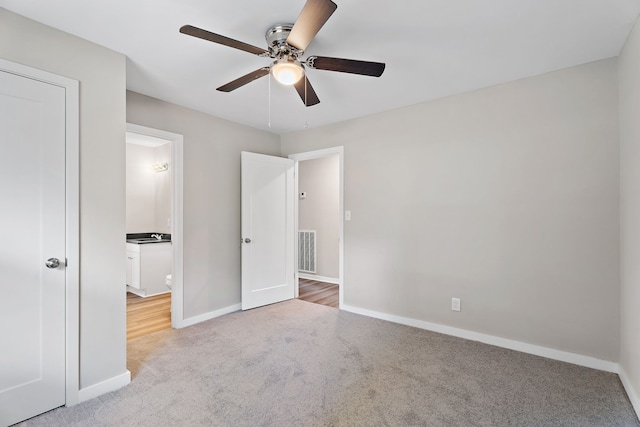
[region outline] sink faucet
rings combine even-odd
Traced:
[[[163,234],[151,234],[151,236],[149,237],[156,238],[158,240],[162,240]]]

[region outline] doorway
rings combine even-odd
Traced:
[[[183,323],[182,301],[183,297],[183,220],[183,136],[177,134],[133,124],[127,124],[127,321],[127,337],[131,339],[169,327],[180,328]]]
[[[298,236],[296,282],[295,297],[317,302],[315,297],[322,295],[317,301],[327,301],[329,306],[336,306],[331,295],[337,286],[338,296],[337,307],[342,307],[344,296],[344,282],[343,278],[344,266],[344,230],[343,223],[344,213],[343,194],[344,180],[343,175],[344,171],[343,146],[326,149],[289,155],[290,158],[296,161],[296,228]]]

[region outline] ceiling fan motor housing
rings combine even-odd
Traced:
[[[266,32],[265,37],[272,58],[288,58],[296,60],[303,55],[304,51],[295,48],[289,45],[286,41],[293,27],[293,24],[279,24],[272,27]]]

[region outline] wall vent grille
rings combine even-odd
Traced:
[[[316,230],[299,230],[298,255],[298,271],[308,273],[316,273]]]

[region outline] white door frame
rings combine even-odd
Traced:
[[[11,62],[0,58],[0,70],[13,74],[61,87],[65,89],[65,144],[66,152],[65,161],[66,199],[65,203],[66,227],[65,245],[67,264],[65,271],[66,290],[65,305],[66,328],[65,357],[66,372],[65,387],[65,405],[70,406],[79,403],[79,328],[79,273],[80,269],[79,242],[79,81],[34,68]]]
[[[146,135],[171,141],[172,159],[172,164],[170,168],[171,175],[172,207],[171,224],[172,256],[172,278],[171,301],[171,322],[173,328],[181,328],[189,325],[184,322],[184,308],[183,304],[184,296],[183,269],[183,135],[130,123],[126,124],[126,131]]]
[[[295,193],[298,194],[298,161],[317,159],[334,155],[339,155],[339,275],[338,279],[339,291],[339,307],[341,308],[344,303],[344,146],[335,147],[306,152],[291,154],[287,157],[296,161],[295,166]],[[296,236],[298,233],[298,196],[295,199],[295,228]],[[295,270],[295,298],[299,297],[299,288],[298,284],[299,280],[297,267]],[[295,245],[295,258],[297,263],[298,256],[297,251],[299,245]]]

